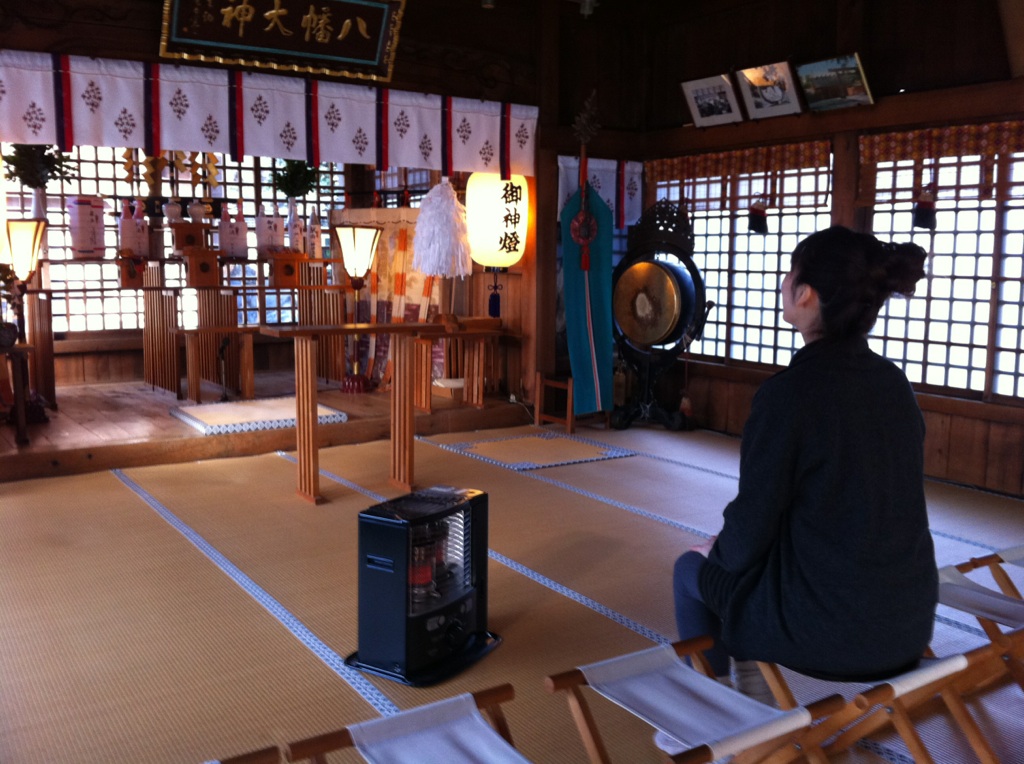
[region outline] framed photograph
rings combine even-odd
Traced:
[[[731,80],[727,74],[681,83],[682,91],[696,127],[704,127],[741,121],[743,118]]]
[[[796,66],[797,75],[807,104],[811,110],[821,111],[873,104],[873,99],[861,66],[859,55],[853,54]]]
[[[790,66],[786,61],[772,64],[745,69],[737,73],[737,82],[750,119],[758,119],[797,113],[803,111]]]

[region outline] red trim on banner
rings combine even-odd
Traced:
[[[243,73],[239,71],[234,72],[236,97],[235,106],[237,157],[240,161],[245,154],[245,136],[244,113],[244,100]]]
[[[74,132],[74,123],[72,109],[71,82],[70,61],[69,54],[60,55],[62,89],[64,128],[64,139],[68,147],[76,146]]]
[[[389,117],[389,89],[385,88],[379,88],[378,107],[378,165],[377,170],[380,172],[386,172],[388,168],[389,152],[389,131],[388,127]]]
[[[309,148],[309,152],[312,157],[312,165],[315,167],[320,165],[319,120],[319,104],[318,83],[315,79],[310,82],[311,88],[311,95],[309,108],[308,123],[310,127],[310,134],[309,139],[312,144]]]
[[[442,150],[442,175],[449,178],[452,174],[453,161],[452,156],[453,147],[452,124],[452,97],[446,95],[443,99]]]
[[[501,177],[504,180],[511,179],[511,105],[506,102],[502,102],[501,107],[499,150],[500,155],[499,158]]]
[[[615,227],[620,230],[626,228],[625,215],[625,198],[626,174],[626,162],[622,160],[617,161],[616,188],[616,193],[615,197],[616,207],[615,216],[616,218]]]
[[[160,64],[151,64],[151,73],[151,139],[152,147],[151,156],[157,156],[162,152],[161,137],[160,106]]]

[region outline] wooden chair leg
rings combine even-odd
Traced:
[[[959,694],[950,687],[944,687],[940,694],[947,708],[961,730],[967,738],[972,748],[982,764],[999,764],[999,759],[966,706]]]
[[[798,704],[788,685],[779,667],[775,664],[770,663],[758,662],[758,666],[775,699],[782,710],[791,710],[797,708]]]
[[[894,727],[897,731],[907,747],[915,764],[935,764],[933,759],[921,740],[905,707],[899,702],[894,702],[888,709]]]
[[[534,422],[537,427],[546,422],[551,422],[565,425],[568,434],[573,434],[575,430],[575,418],[573,402],[573,381],[571,376],[565,381],[547,379],[540,371],[536,373]],[[563,417],[545,413],[545,391],[548,387],[565,390],[567,399],[566,404],[566,413]]]
[[[612,764],[609,757],[592,714],[579,686],[569,688],[568,699],[571,712],[579,731],[591,764]]]

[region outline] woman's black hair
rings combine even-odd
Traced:
[[[867,234],[858,233],[842,226],[834,226],[810,235],[800,242],[793,251],[791,261],[796,284],[808,284],[818,293],[821,307],[823,337],[831,340],[866,335],[873,325],[883,304],[894,294],[909,296],[913,294],[917,283],[925,274],[924,266],[927,256],[924,248],[912,243],[887,243]]]

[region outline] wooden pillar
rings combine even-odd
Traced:
[[[859,143],[857,133],[841,133],[834,136],[832,141],[833,161],[832,196],[832,211],[831,216],[832,224],[855,228],[857,223],[856,202],[859,178]]]
[[[186,369],[187,380],[186,391],[187,399],[197,404],[202,402],[201,390],[202,384],[202,378],[200,362],[203,338],[199,333],[187,333],[185,337]]]
[[[552,372],[555,365],[556,260],[559,231],[556,220],[559,204],[558,191],[557,143],[559,103],[560,3],[548,2],[540,4],[538,36],[539,44],[539,111],[534,181],[530,187],[531,221],[528,242],[532,242],[522,268],[523,319],[521,327],[510,326],[508,330],[522,333],[521,378],[508,378],[509,392],[532,400],[531,388],[536,371]]]
[[[239,385],[241,398],[245,400],[255,400],[254,361],[254,338],[252,332],[242,332],[240,339],[239,359],[240,373]]]
[[[481,337],[466,337],[462,343],[463,350],[464,400],[466,404],[478,409],[484,408],[485,377],[485,357],[488,339]]]
[[[313,336],[295,336],[294,341],[296,400],[296,413],[298,492],[303,498],[314,503],[321,503],[323,499],[319,491],[319,469],[317,403],[317,377],[316,372],[317,350],[317,338]]]
[[[390,481],[407,491],[413,490],[414,438],[415,434],[413,401],[415,386],[414,338],[404,333],[396,333],[392,335],[393,364],[392,369],[393,379],[391,405],[391,458]]]
[[[413,403],[414,409],[428,414],[432,412],[432,361],[433,341],[429,338],[415,338],[414,345],[415,381]]]
[[[26,296],[26,317],[28,340],[35,347],[30,359],[29,386],[41,396],[50,408],[57,410],[54,339],[52,325],[52,309],[51,294],[47,291],[29,292]]]

